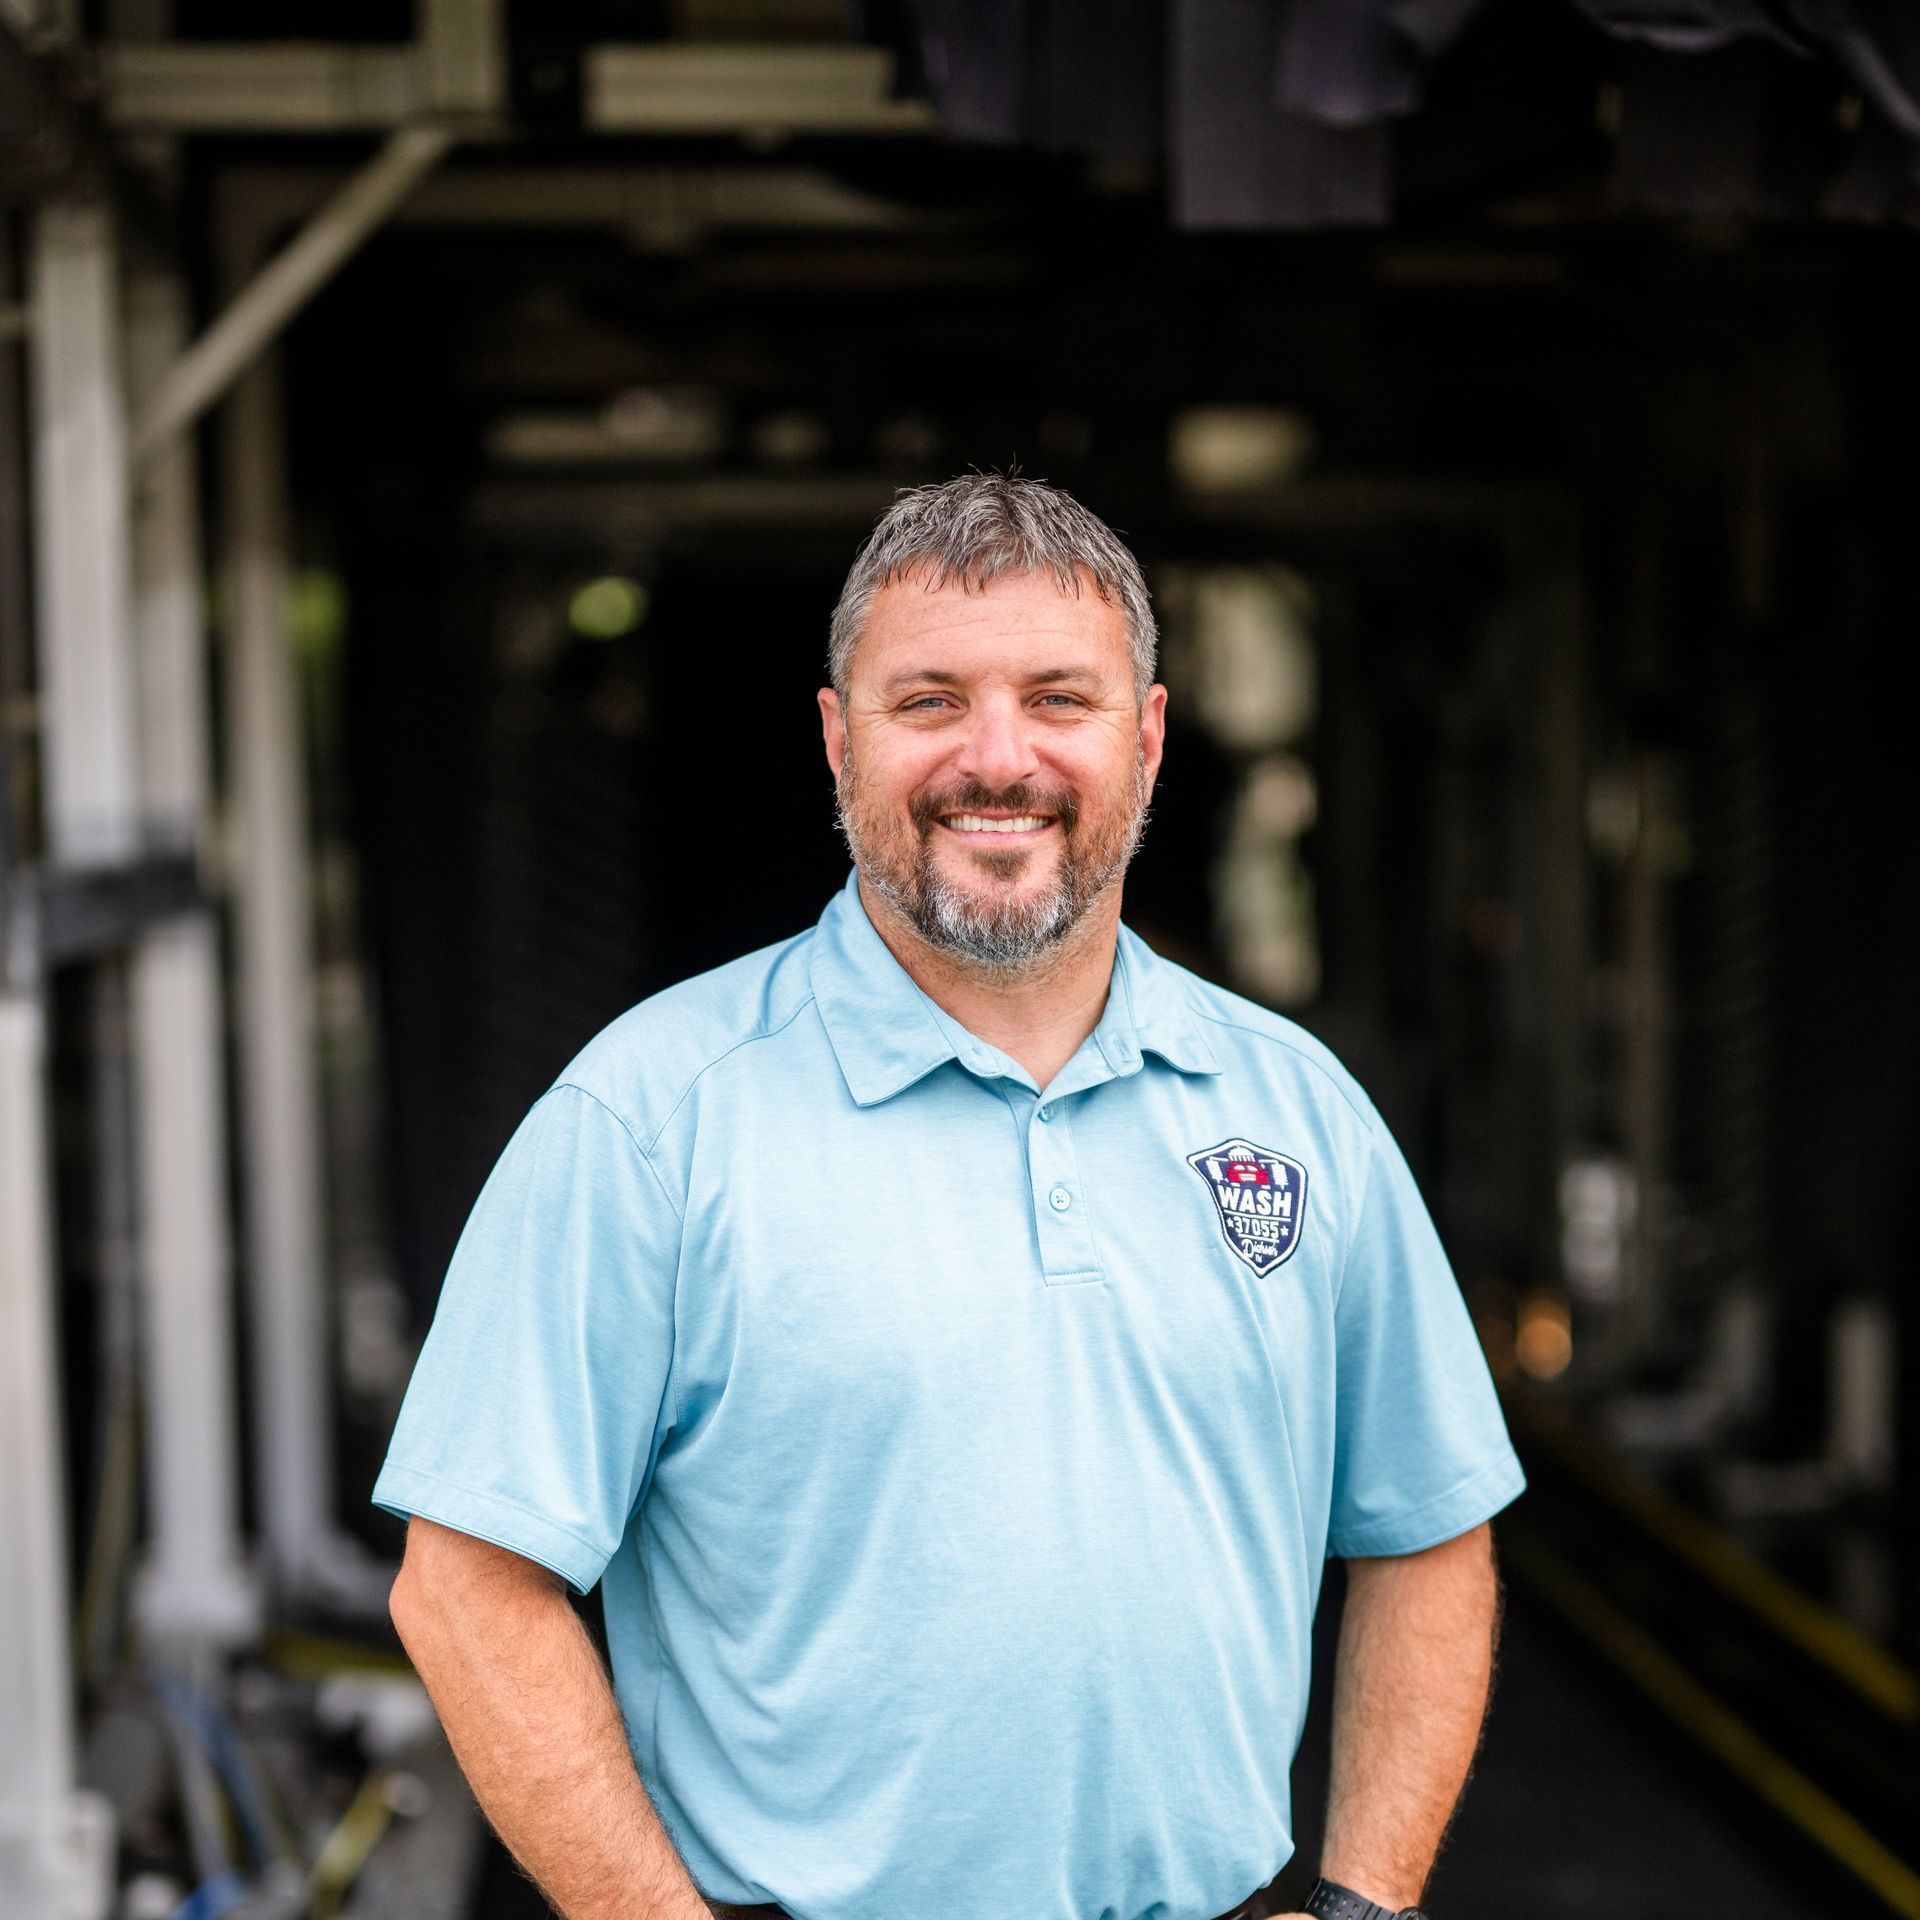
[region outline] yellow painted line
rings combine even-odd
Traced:
[[[283,1629],[270,1631],[263,1639],[262,1652],[268,1660],[296,1678],[321,1680],[340,1672],[363,1672],[386,1676],[414,1676],[414,1668],[404,1654],[387,1647],[307,1632]]]
[[[342,1817],[323,1844],[308,1879],[312,1897],[311,1920],[338,1920],[343,1910],[344,1897],[393,1821],[394,1813],[388,1793],[391,1776],[387,1769],[377,1767],[363,1782]]]
[[[1562,1557],[1517,1524],[1501,1535],[1501,1557],[1637,1683],[1650,1700],[1905,1920],[1920,1920],[1920,1875],[1806,1776],[1780,1756],[1749,1726],[1698,1683],[1648,1635],[1579,1575]]]
[[[1630,1467],[1608,1454],[1562,1411],[1530,1395],[1512,1394],[1504,1402],[1516,1425],[1603,1498],[1635,1520],[1660,1543],[1843,1680],[1889,1718],[1906,1723],[1920,1722],[1920,1676],[1850,1623],[1798,1589],[1704,1517],[1680,1505]]]

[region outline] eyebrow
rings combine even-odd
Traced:
[[[1030,687],[1043,685],[1074,684],[1093,686],[1101,683],[1102,677],[1096,670],[1082,666],[1061,666],[1038,670],[1023,677],[1023,684]],[[882,686],[881,693],[890,695],[912,685],[956,686],[963,682],[964,676],[950,671],[928,669],[906,671],[892,676]]]

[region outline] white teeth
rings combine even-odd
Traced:
[[[1038,830],[1047,824],[1047,816],[1017,816],[1005,819],[996,819],[974,814],[957,814],[946,818],[946,824],[958,831],[1011,833]]]

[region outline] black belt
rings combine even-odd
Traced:
[[[742,1906],[709,1901],[708,1905],[716,1920],[791,1920],[784,1909],[774,1905]],[[1263,1887],[1225,1914],[1218,1916],[1216,1920],[1252,1920],[1255,1902],[1267,1889]]]
[[[740,1906],[708,1902],[710,1909],[716,1920],[790,1920],[784,1909],[774,1906]],[[1226,1914],[1218,1916],[1218,1920],[1252,1920],[1253,1908],[1250,1900],[1243,1902]]]

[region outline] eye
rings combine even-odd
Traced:
[[[932,707],[945,703],[949,697],[936,692],[910,698],[904,705],[904,709],[909,711]]]
[[[1042,703],[1048,703],[1057,702],[1066,706],[1076,706],[1082,703],[1077,696],[1060,692],[1050,692],[1040,696]]]

